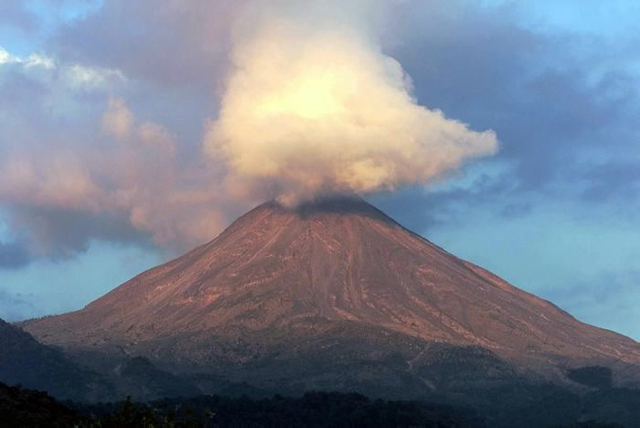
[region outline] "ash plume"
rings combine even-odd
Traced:
[[[448,118],[440,111],[420,106],[412,95],[411,80],[397,61],[383,53],[375,35],[361,18],[372,16],[364,10],[376,2],[356,2],[360,9],[354,8],[345,15],[337,3],[327,2],[318,8],[298,9],[289,4],[285,14],[282,8],[256,14],[249,29],[244,18],[244,30],[235,35],[231,56],[231,70],[226,81],[218,119],[210,123],[205,139],[205,150],[211,157],[225,161],[229,172],[227,184],[234,193],[276,197],[282,204],[291,205],[326,194],[361,194],[393,190],[402,185],[429,182],[459,167],[466,160],[495,153],[498,139],[493,131],[475,132],[463,123]]]

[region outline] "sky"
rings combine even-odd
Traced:
[[[366,0],[316,2],[203,0],[0,0],[0,317],[13,321],[78,309],[138,273],[215,237],[239,214],[274,196],[286,204],[327,191],[358,192],[403,224],[456,255],[487,268],[517,286],[549,300],[583,321],[640,339],[640,128],[640,35],[636,30],[640,9],[636,1]]]

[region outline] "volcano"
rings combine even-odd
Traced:
[[[372,394],[415,396],[474,383],[484,385],[522,379],[572,384],[566,373],[581,367],[598,366],[610,368],[615,384],[637,383],[640,344],[620,334],[584,324],[551,303],[519,289],[482,268],[458,258],[402,226],[362,199],[335,198],[288,208],[273,202],[262,204],[238,219],[215,239],[174,260],[140,274],[77,312],[25,322],[22,326],[41,341],[77,352],[142,356],[175,372],[208,374],[262,388],[292,391],[315,389],[356,390]]]

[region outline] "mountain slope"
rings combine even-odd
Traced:
[[[95,395],[99,389],[105,388],[98,376],[78,366],[59,350],[39,343],[28,333],[0,319],[0,381],[10,385],[20,384],[24,387],[48,392],[59,398],[75,399],[89,397]]]
[[[350,199],[333,199],[289,209],[268,202],[245,214],[214,240],[170,262],[139,275],[79,311],[24,323],[25,328],[42,341],[72,348],[119,349],[134,355],[142,355],[175,368],[227,373],[236,380],[305,389],[335,385],[376,384],[382,389],[419,390],[438,388],[437,371],[429,370],[454,355],[462,360],[461,372],[452,375],[489,379],[521,375],[524,371],[559,380],[567,368],[598,364],[625,370],[640,363],[640,345],[627,337],[581,323],[552,304],[516,288],[483,269],[454,256],[404,228],[365,201]],[[476,367],[466,361],[481,349],[480,358],[472,358]]]

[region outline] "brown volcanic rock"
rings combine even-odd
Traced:
[[[491,377],[491,373],[511,373],[509,364],[559,379],[566,368],[598,364],[627,370],[640,362],[640,344],[626,337],[582,323],[554,305],[514,287],[483,269],[460,259],[406,229],[366,202],[352,199],[334,199],[290,209],[268,202],[245,214],[213,241],[136,277],[77,312],[26,322],[24,328],[46,343],[53,343],[71,348],[121,349],[178,367],[225,373],[237,380],[253,380],[264,385],[271,382],[307,388],[353,388],[354,381],[404,388],[416,381],[415,387],[435,389],[442,362],[458,362],[462,370],[470,367],[469,358],[479,363],[477,377]]]

